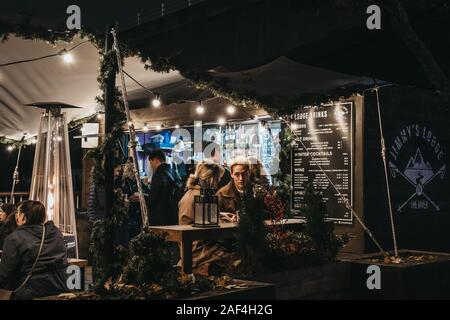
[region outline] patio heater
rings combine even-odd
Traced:
[[[66,244],[69,257],[74,257],[78,258],[78,248],[76,226],[70,155],[68,133],[65,112],[62,112],[63,109],[74,108],[79,108],[74,106],[57,102],[37,102],[26,105],[46,110],[41,115],[39,131],[37,137],[30,193],[30,199],[40,201],[45,205],[47,212],[47,219],[53,221],[63,234]]]

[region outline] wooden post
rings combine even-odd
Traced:
[[[115,161],[114,152],[110,150],[106,150],[104,155],[105,191],[105,219],[108,220],[112,218],[112,212],[114,196],[114,167]],[[115,103],[115,84],[116,72],[114,70],[109,72],[105,81],[104,87],[105,119],[105,139],[114,130],[114,125],[112,117],[112,113],[114,113]],[[108,270],[113,260],[115,235],[110,233],[107,237],[107,244],[105,250],[105,261],[103,261],[105,267],[107,268],[105,278],[109,277],[111,270]],[[111,51],[113,42],[110,33],[110,29],[108,25],[105,36],[105,45],[104,49],[106,54]],[[95,282],[99,281],[104,281],[107,279],[94,279]]]
[[[114,194],[114,164],[115,160],[114,153],[106,149],[104,166],[105,174],[105,214],[106,218],[110,218],[112,213],[113,200]],[[108,74],[106,81],[104,90],[105,112],[105,138],[113,131],[114,125],[112,122],[111,115],[114,111],[115,97],[115,90],[116,72],[114,71]],[[105,41],[105,53],[111,51],[113,43],[112,37],[108,26]]]

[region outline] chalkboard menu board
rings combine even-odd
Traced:
[[[291,158],[292,182],[293,187],[291,204],[293,213],[301,215],[300,210],[304,202],[304,193],[307,183],[312,183],[315,190],[320,192],[327,209],[327,220],[334,221],[340,224],[352,224],[353,218],[351,210],[347,209],[343,200],[333,187],[327,177],[327,175],[342,195],[348,199],[353,207],[353,102],[344,102],[338,104],[304,107],[298,112],[290,116],[291,127],[297,136],[297,140],[293,149]]]

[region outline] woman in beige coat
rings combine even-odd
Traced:
[[[200,195],[200,188],[207,188],[216,189],[225,170],[218,164],[208,161],[203,161],[197,165],[195,174],[191,175],[187,181],[186,192],[178,204],[179,210],[179,225],[185,225],[192,224],[194,220],[194,199],[196,195]],[[218,243],[209,241],[193,241],[193,273],[206,275],[210,273],[210,266],[214,263],[217,268],[225,267],[231,259],[231,255],[224,250]],[[181,266],[181,261],[177,264]]]

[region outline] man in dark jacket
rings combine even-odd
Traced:
[[[160,149],[156,149],[149,154],[149,161],[153,171],[148,199],[148,203],[149,225],[172,225],[177,224],[178,218],[178,201],[175,194],[177,187],[177,177],[165,160],[165,153]]]

